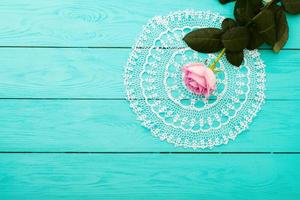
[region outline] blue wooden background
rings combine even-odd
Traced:
[[[125,98],[123,83],[123,69],[135,38],[149,18],[182,9],[211,10],[228,17],[232,16],[233,3],[223,6],[215,0],[73,0],[0,0],[0,7],[0,196],[0,200],[81,199],[224,199],[273,199],[300,199],[300,114],[300,16],[288,16],[290,27],[290,38],[284,50],[278,56],[265,47],[259,50],[267,66],[267,100],[262,110],[247,131],[227,145],[204,151],[178,148],[152,137],[148,130],[139,125]]]

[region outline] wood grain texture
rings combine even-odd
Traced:
[[[37,45],[48,46],[104,46],[109,47],[132,46],[137,35],[141,30],[143,25],[152,17],[158,15],[165,15],[172,11],[188,9],[203,10],[210,10],[214,12],[218,12],[227,17],[232,17],[233,9],[233,4],[222,5],[216,0],[187,1],[177,0],[147,0],[143,1],[137,0],[129,0],[124,2],[123,0],[111,0],[107,1],[101,0],[87,0],[83,1],[77,0],[67,0],[63,1],[59,0],[44,1],[30,0],[2,0],[0,4],[0,46],[33,46]],[[291,36],[285,48],[300,48],[300,34],[297,27],[300,22],[300,17],[289,15],[290,33]]]
[[[123,67],[126,63],[127,58],[129,54],[129,50],[119,49],[32,49],[15,49],[5,48],[0,50],[1,57],[0,58],[0,98],[12,98],[16,97],[31,98],[124,98],[125,94],[123,84]]]
[[[172,11],[187,9],[210,10],[231,18],[233,4],[222,5],[216,0],[187,1],[179,0],[108,0],[63,0],[40,1],[36,0],[1,0],[0,5],[0,162],[0,199],[4,200],[109,199],[180,199],[265,200],[300,199],[300,173],[297,168],[300,164],[300,154],[291,154],[300,151],[299,119],[300,99],[300,49],[300,16],[288,16],[290,27],[290,38],[284,50],[278,56],[270,51],[261,50],[262,57],[267,66],[267,101],[262,110],[251,125],[249,130],[239,136],[236,141],[207,151],[217,154],[188,154],[194,151],[190,149],[177,148],[152,136],[149,131],[140,125],[125,98],[123,83],[123,69],[134,41],[148,19],[156,15],[165,15]],[[230,152],[234,154],[218,154],[218,152]],[[80,47],[98,47],[92,49]],[[244,154],[238,152],[249,152]]]
[[[125,93],[123,83],[124,66],[130,53],[130,49],[29,49],[1,48],[0,53],[0,98],[125,98]],[[266,86],[267,88],[266,93],[267,99],[281,99],[285,100],[290,99],[299,99],[300,95],[300,81],[297,80],[300,75],[300,51],[286,50],[277,55],[268,50],[261,50],[262,58],[266,65],[267,81]]]
[[[248,200],[270,200],[299,199],[300,173],[295,166],[300,166],[300,155],[58,155],[54,154],[50,155],[2,155],[0,157],[0,200],[21,200],[28,199],[32,200],[49,199],[53,200],[60,199],[78,199],[82,200],[89,199],[153,199],[157,200],[164,199],[218,199],[229,200],[233,199]]]
[[[60,152],[70,151],[91,152],[89,151],[110,152],[145,152],[178,151],[193,151],[192,149],[176,148],[172,145],[153,137],[148,129],[142,127],[126,101],[122,100],[99,101],[95,100],[86,100],[74,101],[62,100],[58,101],[46,100],[0,100],[0,115],[5,117],[0,118],[0,130],[1,134],[0,147],[0,151],[44,151],[49,152],[62,151]],[[300,127],[298,112],[300,108],[299,101],[291,101],[286,102],[276,101],[267,101],[262,110],[251,125],[249,130],[242,134],[233,142],[207,151],[213,151],[217,152],[224,151],[234,152],[239,151],[252,152],[259,151],[280,151],[287,152],[300,151],[300,135],[298,134]]]

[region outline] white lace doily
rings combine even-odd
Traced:
[[[150,129],[154,136],[179,146],[197,148],[205,148],[228,143],[229,139],[235,139],[237,135],[246,129],[253,118],[260,109],[265,97],[264,91],[265,87],[265,67],[257,50],[251,51],[245,50],[244,64],[239,68],[234,67],[226,60],[225,56],[221,59],[218,68],[222,71],[217,76],[217,89],[208,100],[201,96],[195,95],[188,90],[183,82],[181,67],[190,63],[197,62],[210,63],[216,58],[217,54],[204,54],[194,51],[187,46],[182,39],[190,31],[198,28],[209,27],[220,27],[224,18],[218,14],[207,11],[178,11],[163,17],[157,16],[151,19],[143,29],[134,46],[125,68],[125,84],[127,96],[131,106],[144,126]]]

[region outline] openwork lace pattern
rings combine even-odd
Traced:
[[[207,99],[203,96],[193,94],[184,85],[181,68],[189,63],[198,62],[209,64],[216,58],[217,54],[204,54],[194,51],[187,46],[182,39],[187,33],[197,28],[212,27],[220,28],[223,17],[218,14],[207,11],[187,11],[171,12],[168,16],[157,16],[151,19],[144,27],[133,48],[125,68],[125,75],[124,80],[127,97],[130,102],[130,106],[137,115],[138,120],[142,121],[142,125],[150,129],[153,135],[177,146],[197,148],[210,148],[217,145],[227,144],[230,139],[234,140],[238,134],[247,129],[249,124],[260,109],[265,97],[265,67],[257,50],[252,51],[244,50],[245,62],[240,68],[233,67],[223,56],[217,67],[221,72],[217,74],[217,90]]]

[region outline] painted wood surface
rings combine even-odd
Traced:
[[[193,151],[192,149],[176,148],[169,144],[153,137],[148,129],[142,127],[134,114],[129,107],[129,102],[122,100],[79,100],[75,101],[65,100],[2,100],[0,103],[1,108],[0,110],[1,116],[6,116],[0,119],[0,130],[1,136],[0,147],[0,151],[44,151],[49,152],[64,151],[79,151],[88,152],[92,151],[107,152],[130,152]],[[285,152],[289,152],[300,151],[300,135],[298,134],[300,127],[298,112],[300,109],[299,101],[270,101],[266,102],[262,110],[251,125],[249,130],[239,136],[235,141],[223,146],[209,150],[215,152],[223,151],[230,152],[252,152],[259,151],[276,152],[280,151]]]
[[[67,154],[16,154],[8,156],[0,154],[0,189],[0,199],[29,199],[33,200],[48,199],[124,199],[218,199],[229,200],[233,199],[262,200],[274,200],[291,199],[298,199],[300,193],[299,186],[300,171],[295,167],[300,165],[300,155],[173,155],[152,154],[148,155],[101,155],[87,154],[81,155]]]
[[[0,53],[0,98],[99,98],[125,98],[123,82],[124,68],[131,49],[81,49],[34,48],[1,48]],[[300,76],[300,51],[294,50],[286,50],[277,55],[269,50],[260,50],[261,56],[266,65],[267,81],[266,85],[267,89],[266,93],[267,99],[285,100],[292,99],[300,99],[300,81],[297,81]]]
[[[111,0],[107,1],[101,0],[86,0],[82,1],[78,0],[53,0],[49,1],[27,0],[2,0],[0,3],[0,45],[5,46],[69,46],[116,47],[131,47],[137,35],[141,30],[142,26],[152,17],[156,15],[165,15],[173,11],[188,9],[201,10],[210,10],[214,12],[218,12],[227,17],[232,17],[233,4],[224,5],[220,5],[217,0],[193,0],[189,1],[183,0],[130,0],[126,1],[118,0]],[[286,48],[300,48],[300,34],[297,27],[300,23],[299,17],[291,15],[289,16],[291,36]]]
[[[300,38],[300,17],[289,15],[290,38],[284,50],[278,56],[265,48],[259,50],[266,65],[267,79],[267,102],[247,131],[239,136],[234,142],[209,150],[197,150],[178,148],[154,138],[147,129],[141,127],[125,98],[123,83],[123,68],[135,39],[148,19],[156,15],[165,15],[172,11],[185,9],[210,10],[231,17],[233,4],[220,5],[217,0],[186,1],[182,0],[108,0],[64,0],[39,1],[35,0],[1,0],[0,5],[0,182],[0,200],[49,199],[201,199],[265,199],[283,199],[292,200],[300,198],[300,174],[296,167],[300,164],[299,110],[300,106]]]

